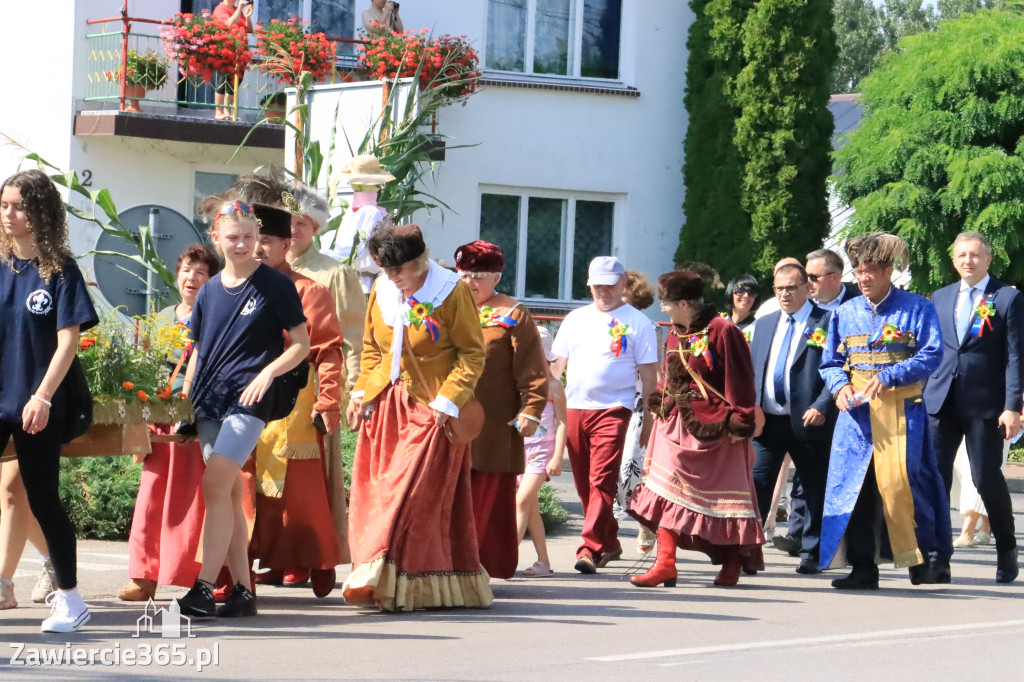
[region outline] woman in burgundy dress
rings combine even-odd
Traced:
[[[761,546],[764,542],[752,479],[755,391],[751,357],[744,334],[729,320],[719,317],[713,306],[703,303],[703,281],[697,273],[685,270],[663,274],[658,281],[658,295],[674,326],[668,336],[661,390],[651,396],[648,405],[655,418],[644,467],[645,481],[634,493],[629,512],[644,525],[657,532],[657,557],[654,566],[642,576],[630,579],[638,587],[675,586],[677,575],[675,563],[676,547],[704,552],[722,569],[715,579],[715,585],[735,585],[742,571],[751,574],[764,569]]]

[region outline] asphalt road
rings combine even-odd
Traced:
[[[680,552],[678,588],[641,590],[628,585],[626,574],[637,566],[634,523],[622,529],[625,556],[594,577],[572,572],[580,505],[575,504],[571,527],[548,540],[557,577],[492,582],[496,601],[492,609],[386,614],[345,606],[337,593],[317,601],[308,588],[258,588],[260,616],[250,619],[193,623],[193,638],[172,639],[144,632],[134,637],[143,605],[119,602],[113,595],[127,580],[127,544],[87,541],[79,544],[80,583],[94,616],[83,632],[69,636],[39,634],[38,627],[49,608],[26,603],[40,563],[37,554],[27,553],[15,579],[21,608],[0,613],[0,675],[6,678],[152,678],[196,676],[197,660],[208,658],[200,677],[214,679],[389,679],[598,680],[861,679],[881,677],[909,680],[1019,678],[1018,650],[1024,630],[1024,582],[1002,587],[994,582],[995,547],[961,549],[954,557],[952,586],[911,587],[905,572],[883,567],[881,590],[873,593],[842,593],[828,586],[836,572],[813,577],[795,574],[796,560],[766,548],[767,571],[732,588],[713,587],[714,570],[700,555]],[[79,655],[85,664],[52,666],[52,657],[63,649],[65,658]],[[161,589],[157,595],[160,608],[184,590]],[[528,540],[521,550],[521,568],[536,559]],[[33,654],[51,656],[51,665],[31,666]],[[571,481],[565,475],[556,482],[569,497]],[[1024,496],[1014,495],[1015,508],[1024,511]],[[147,649],[152,662],[142,666]]]

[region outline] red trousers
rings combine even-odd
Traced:
[[[508,579],[514,576],[518,565],[518,533],[516,517],[517,474],[481,472],[474,470],[470,473],[474,515],[481,564],[492,578]]]
[[[567,409],[567,447],[575,484],[584,512],[584,523],[581,536],[583,541],[576,553],[577,558],[587,554],[598,560],[602,554],[613,552],[621,548],[617,538],[618,524],[612,513],[625,437],[632,411],[624,407],[596,410]]]

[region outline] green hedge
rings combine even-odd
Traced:
[[[66,509],[77,529],[78,537],[82,539],[115,540],[127,539],[130,530],[142,467],[129,457],[94,457],[62,458],[60,468],[59,492]]]

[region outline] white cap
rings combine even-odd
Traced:
[[[538,325],[538,332],[541,339],[543,348],[546,358],[549,362],[553,362],[556,358],[556,356],[552,351],[552,347],[553,339],[551,333],[547,327]]]
[[[623,265],[617,258],[610,256],[599,256],[592,260],[589,267],[587,286],[598,285],[615,285],[625,273],[625,269]]]

